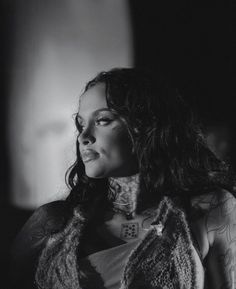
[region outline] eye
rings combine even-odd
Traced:
[[[111,123],[112,119],[105,117],[100,117],[102,118],[98,118],[95,122],[96,125],[100,125],[103,126],[110,124],[108,123]]]

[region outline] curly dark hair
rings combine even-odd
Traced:
[[[169,87],[166,81],[161,81],[156,79],[148,73],[135,68],[117,68],[109,71],[100,73],[86,85],[85,92],[100,83],[104,83],[107,103],[108,107],[116,111],[125,122],[139,163],[140,191],[137,210],[142,210],[154,203],[158,203],[163,196],[182,199],[187,209],[192,196],[204,194],[219,188],[224,188],[232,191],[234,183],[229,172],[229,167],[215,156],[207,146],[199,122],[186,102],[181,96],[176,88]],[[92,210],[96,216],[102,215],[93,210],[93,203],[98,195],[102,196],[102,206],[98,206],[101,213],[107,203],[109,190],[108,179],[90,179],[85,173],[85,168],[80,155],[78,140],[77,142],[77,160],[68,172],[68,183],[71,190],[66,202],[73,213],[64,229],[51,235],[39,259],[36,275],[36,283],[39,288],[79,288],[79,274],[77,268],[77,248],[80,241],[78,236],[83,228],[81,214],[77,211],[82,209],[85,213]],[[77,118],[75,116],[75,123],[79,129]]]
[[[139,69],[129,68],[117,68],[109,71],[100,73],[86,85],[85,92],[100,83],[105,83],[107,105],[114,110],[124,119],[136,153],[139,165],[141,193],[138,204],[140,209],[143,204],[159,200],[163,195],[189,197],[211,191],[220,186],[227,189],[231,189],[232,185],[230,178],[228,165],[216,157],[208,147],[201,129],[200,123],[187,103],[181,96],[176,88],[169,87],[166,81],[157,80],[150,74]],[[96,194],[108,190],[107,180],[90,179],[86,176],[84,166],[80,156],[79,145],[77,140],[77,159],[68,175],[68,183],[71,188],[71,192],[67,200],[73,204],[90,202],[96,187]],[[76,116],[75,121],[77,129],[79,125]]]

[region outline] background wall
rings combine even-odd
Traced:
[[[235,71],[236,31],[234,24],[235,8],[232,1],[216,1],[211,4],[202,0],[196,2],[184,0],[178,1],[148,1],[148,5],[144,5],[143,1],[130,0],[134,37],[134,43],[135,65],[148,68],[157,75],[164,75],[169,79],[169,83],[180,90],[185,98],[192,106],[202,120],[210,147],[221,157],[230,161],[234,169],[236,168],[235,140],[236,122],[236,116],[235,112],[236,106],[236,75]]]
[[[216,1],[211,5],[202,0],[196,2],[184,0],[178,1],[148,1],[148,5],[144,5],[144,1],[137,1],[131,0],[131,5],[132,17],[134,25],[134,30],[135,64],[139,66],[144,66],[149,68],[155,73],[163,73],[169,77],[174,85],[183,89],[188,99],[194,102],[202,116],[206,119],[213,120],[228,120],[234,115],[235,101],[235,73],[233,75],[235,54],[234,49],[233,13],[232,3],[229,1]]]
[[[38,1],[34,0],[17,4],[15,8],[14,31],[9,98],[9,109],[8,122],[11,183],[11,200],[14,205],[25,208],[33,209],[47,202],[64,197],[67,190],[65,185],[64,176],[66,171],[75,159],[74,146],[76,134],[73,122],[72,115],[77,111],[78,99],[86,82],[101,70],[106,70],[116,66],[129,66],[133,64],[133,60],[131,47],[132,41],[129,12],[126,1],[107,0],[91,1],[84,0],[76,1],[72,0],[64,1]]]

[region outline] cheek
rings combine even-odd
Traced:
[[[122,127],[118,126],[113,128],[112,129],[109,134],[105,135],[103,139],[103,145],[101,151],[101,152],[107,156],[120,157],[120,158],[127,157],[132,154],[132,144],[129,136],[127,131]]]

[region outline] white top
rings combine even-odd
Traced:
[[[123,275],[123,271],[128,260],[128,258],[132,252],[140,242],[140,240],[137,240],[130,242],[114,247],[94,253],[86,257],[79,260],[79,265],[82,270],[88,260],[92,266],[93,266],[97,273],[99,273],[104,283],[104,287],[107,289],[119,289],[121,285],[121,280]],[[204,269],[198,253],[197,252],[194,246],[192,246],[193,254],[195,258],[196,266],[196,276],[198,281],[196,289],[204,289]],[[96,278],[93,278],[91,274],[90,278],[92,287],[93,283],[96,283]]]

